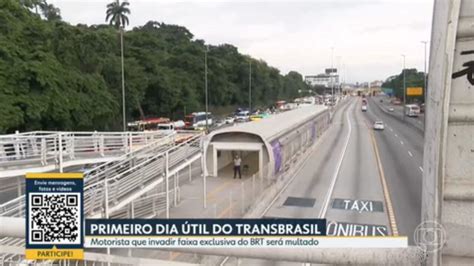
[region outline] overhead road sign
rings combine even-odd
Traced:
[[[423,95],[423,88],[421,87],[407,87],[406,91],[406,95],[409,96],[419,96]]]

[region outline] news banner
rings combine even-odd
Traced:
[[[326,237],[326,219],[153,219],[149,220],[133,219],[120,219],[116,220],[100,219],[88,219],[86,223],[86,247],[101,248],[107,247],[118,248],[256,248],[284,247],[289,248],[320,247],[328,248],[335,247],[397,247],[404,246],[403,238],[395,238],[390,241],[383,241],[381,237],[371,237],[367,238],[355,237]]]
[[[45,174],[27,174],[26,179],[26,259],[82,259],[84,255],[84,248],[315,248],[398,248],[407,246],[407,238],[378,236],[368,237],[344,237],[327,235],[327,219],[296,219],[278,218],[256,219],[84,219],[83,186],[83,174],[43,173]]]

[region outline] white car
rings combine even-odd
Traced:
[[[391,108],[388,108],[389,113],[390,112],[394,112],[394,108],[393,107],[389,107]]]
[[[226,117],[225,120],[225,124],[230,124],[234,123],[234,119],[235,121],[234,117]]]
[[[367,105],[362,105],[361,110],[363,111],[361,112],[366,112],[367,110]]]
[[[374,126],[373,124],[373,129],[376,130],[384,130],[384,123],[381,121],[375,121]]]
[[[250,112],[248,111],[242,111],[238,113],[235,117],[234,123],[235,122],[246,122],[250,120],[249,117],[250,119]]]

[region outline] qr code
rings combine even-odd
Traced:
[[[81,244],[81,230],[80,226],[81,212],[81,208],[80,193],[29,193],[29,216],[30,220],[29,241],[30,244]]]

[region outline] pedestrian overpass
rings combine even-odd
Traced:
[[[172,198],[176,199],[179,194],[179,184],[170,184],[170,179],[180,171],[188,168],[191,175],[191,164],[201,158],[200,144],[202,133],[185,131],[169,134],[158,132],[52,132],[38,131],[0,136],[0,181],[30,172],[60,171],[69,166],[85,164],[94,164],[98,165],[84,172],[84,215],[89,218],[112,217],[154,217],[163,212],[168,217]],[[2,220],[2,230],[9,231],[8,236],[0,236],[0,262],[11,262],[26,263],[23,257],[24,251],[24,239],[8,226],[19,224],[4,219],[24,218],[25,212],[25,199],[22,195],[0,205],[0,216]],[[87,252],[85,256],[87,261],[94,263],[113,262],[147,263],[160,264],[164,262],[159,260],[136,259],[105,254]],[[169,263],[169,265],[193,265],[186,263]]]
[[[135,139],[140,141],[133,141],[133,134],[122,133],[128,137],[132,137],[132,141],[126,142],[128,146],[124,145],[108,152],[113,155],[104,163],[84,173],[84,210],[86,217],[93,218],[108,217],[160,185],[166,184],[166,192],[156,197],[148,197],[152,201],[165,200],[165,209],[169,208],[169,177],[186,168],[201,157],[200,144],[202,133],[194,132],[185,132],[176,134],[162,135],[151,133],[135,134]],[[19,217],[24,217],[24,195],[0,205],[0,216]],[[152,216],[158,212],[146,206],[153,202],[141,200],[136,208],[143,208],[149,212],[141,214],[145,216]],[[99,152],[90,149],[91,154],[86,155],[92,160],[96,160],[95,156],[101,157],[106,154],[99,147]],[[176,139],[183,139],[175,135],[186,134],[186,139],[176,144]],[[179,188],[175,186],[172,193],[176,194]],[[22,171],[29,172],[37,168],[30,168]],[[59,136],[66,133],[54,133]],[[59,156],[65,156],[56,150]],[[89,144],[95,144],[90,139]],[[136,144],[134,149],[130,144]],[[14,161],[17,166],[21,163]],[[119,156],[120,151],[124,154]],[[141,143],[139,147],[136,142]]]
[[[50,131],[34,131],[0,136],[0,178],[22,176],[28,172],[40,172],[57,171],[62,172],[64,168],[73,166],[89,164],[97,164],[115,160],[121,156],[138,149],[164,137],[168,134],[159,131],[141,132],[72,132]]]

